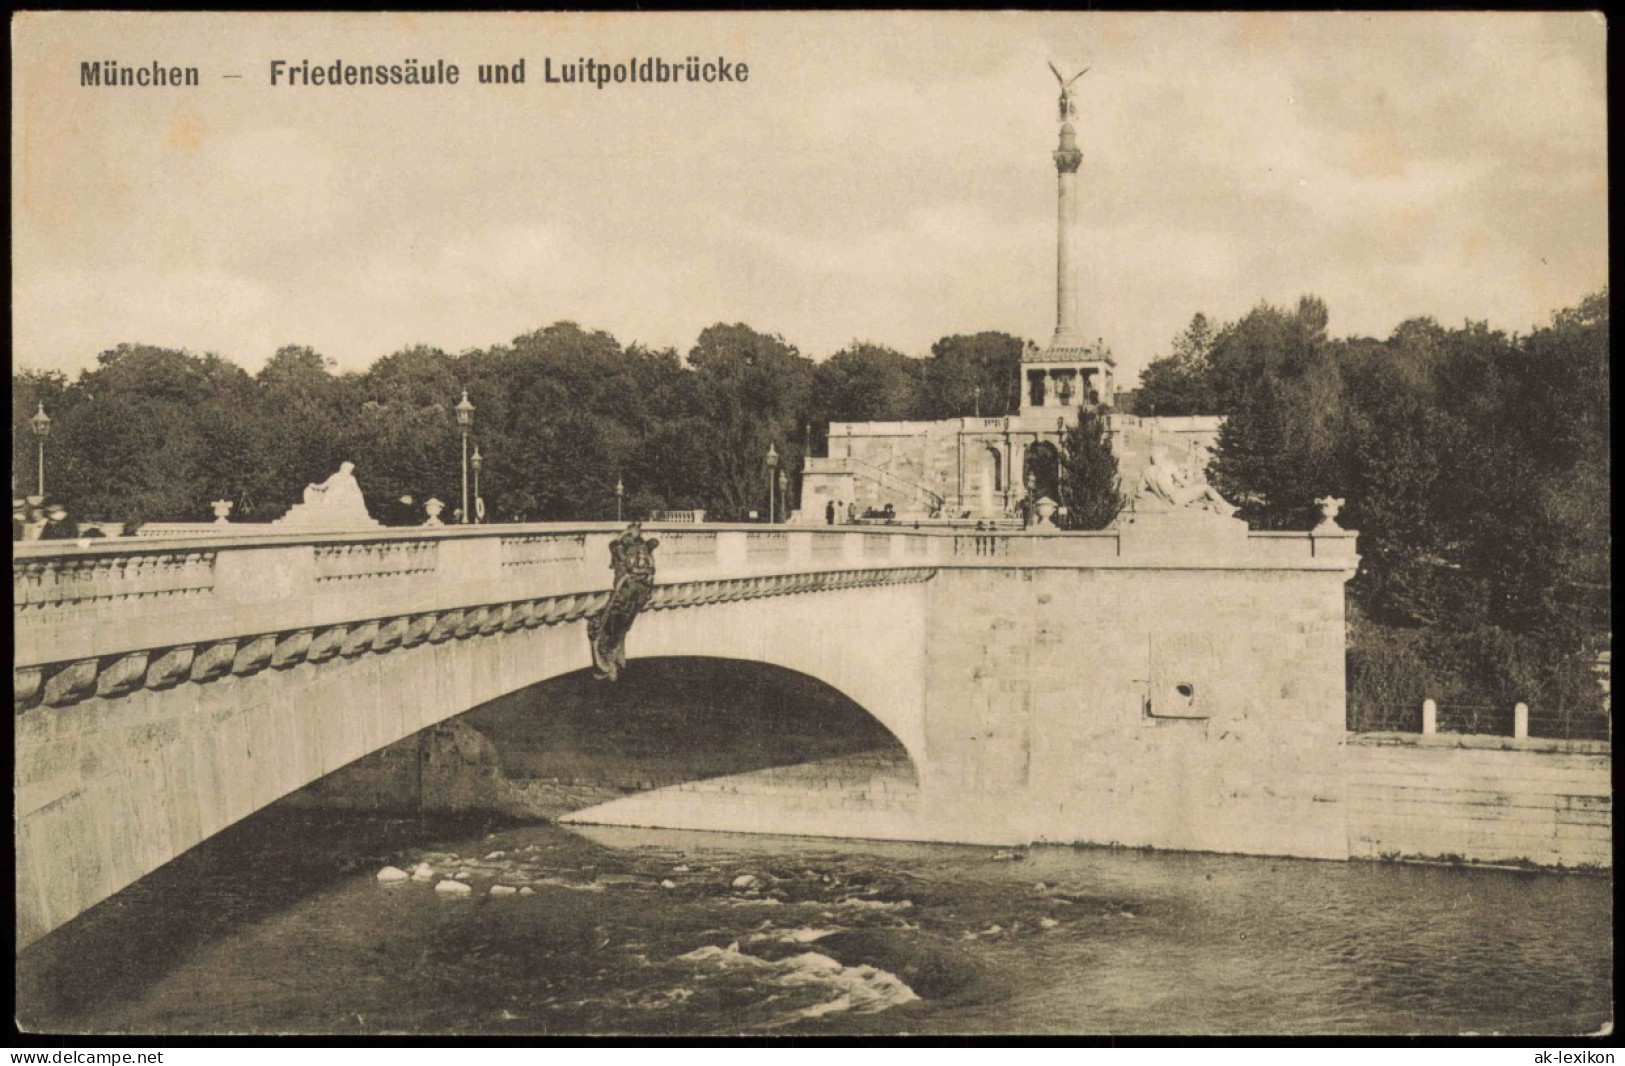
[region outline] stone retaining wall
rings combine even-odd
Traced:
[[[1582,868],[1611,868],[1611,756],[1607,742],[1528,740],[1494,737],[1399,734],[1351,735],[1345,749],[1349,854],[1351,858],[1422,859]]]

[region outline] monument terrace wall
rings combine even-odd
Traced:
[[[859,513],[891,504],[898,515],[987,518],[1007,516],[1025,493],[1028,460],[1040,443],[1052,446],[1059,444],[1064,426],[1076,420],[1077,407],[1055,409],[1060,413],[950,419],[930,422],[830,423],[827,457],[807,457],[803,473],[800,521],[810,524],[823,523],[828,503],[855,504]],[[1215,417],[1143,417],[1109,414],[1106,425],[1124,484],[1132,493],[1152,452],[1159,449],[1190,470],[1206,468],[1222,419]]]

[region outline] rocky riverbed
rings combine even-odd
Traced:
[[[26,1028],[62,1033],[880,1034],[906,1032],[1312,1033],[1592,1033],[1612,1016],[1612,885],[1606,878],[1065,848],[1003,849],[445,820],[368,818],[271,809],[218,836],[24,952],[18,962],[18,1018]]]

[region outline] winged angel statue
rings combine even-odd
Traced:
[[[1057,79],[1061,89],[1059,104],[1060,121],[1064,122],[1071,118],[1076,117],[1076,109],[1071,87],[1083,74],[1087,73],[1090,68],[1086,67],[1070,79],[1065,79],[1053,63],[1049,61],[1049,66]]]

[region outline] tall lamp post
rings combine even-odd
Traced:
[[[44,410],[42,401],[40,401],[36,415],[32,417],[30,424],[38,442],[38,468],[37,495],[44,498],[44,453],[45,439],[49,433],[51,420]]]
[[[474,515],[476,523],[483,523],[484,517],[479,481],[480,470],[483,459],[477,443],[470,460],[473,472],[473,487]]]
[[[457,422],[461,430],[462,444],[462,507],[461,522],[466,525],[469,521],[469,460],[468,443],[469,433],[472,426],[475,407],[469,400],[465,388],[460,402],[455,407]]]
[[[788,483],[787,474],[784,470],[780,470],[777,475],[778,497],[781,514],[788,516]]]
[[[769,504],[768,521],[771,525],[776,522],[776,514],[774,489],[778,462],[778,456],[774,444],[770,442],[770,446],[766,458],[768,469],[768,474],[770,497]]]
[[[618,476],[615,490],[617,505],[617,522],[621,521],[623,517],[623,509],[624,485],[622,479]]]

